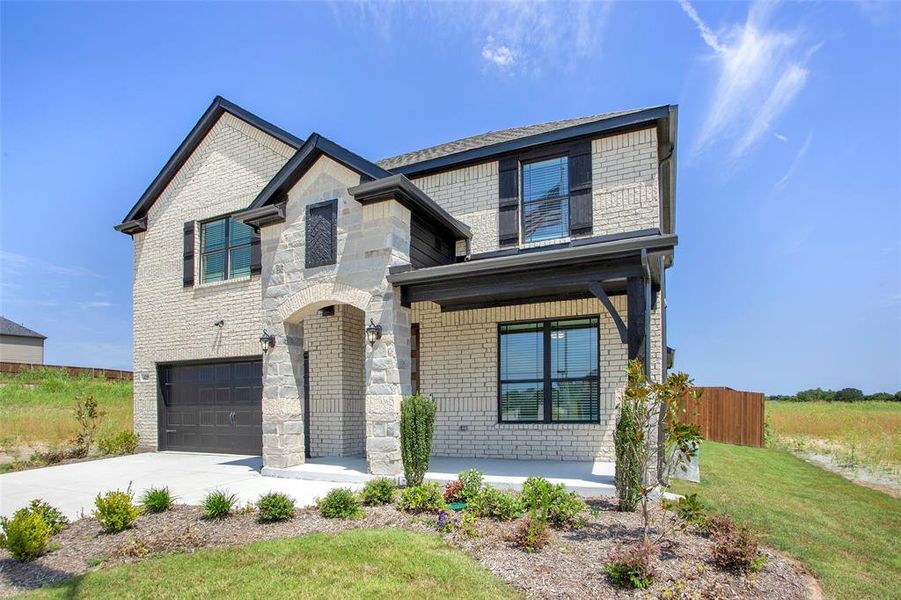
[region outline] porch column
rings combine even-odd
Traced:
[[[294,323],[275,322],[266,329],[276,337],[276,345],[264,356],[263,373],[263,467],[280,468],[303,464],[305,460],[304,446],[303,399],[304,380],[303,367],[303,322]]]

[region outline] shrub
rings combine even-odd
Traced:
[[[139,515],[141,510],[133,502],[133,495],[130,485],[125,491],[115,490],[102,494],[98,494],[95,500],[95,509],[92,515],[99,520],[104,531],[108,533],[116,533],[131,527]]]
[[[713,556],[714,562],[723,569],[732,569],[744,572],[760,570],[765,561],[765,556],[760,554],[758,540],[746,526],[739,526],[727,531],[715,533],[712,537],[714,541]]]
[[[533,513],[520,520],[514,533],[514,542],[519,546],[525,549],[529,552],[536,552],[545,546],[550,538],[550,533],[547,520],[537,515],[534,511]]]
[[[723,515],[711,515],[705,519],[702,525],[703,528],[711,538],[719,535],[727,535],[739,527],[731,518]]]
[[[48,503],[38,499],[34,499],[30,503],[26,510],[39,515],[42,520],[46,523],[50,530],[50,534],[54,535],[60,532],[68,525],[69,521],[59,510]]]
[[[401,433],[400,438],[402,459],[407,485],[414,486],[421,485],[428,467],[431,453],[436,406],[433,400],[417,393],[404,399],[401,404]]]
[[[438,483],[434,482],[429,482],[416,486],[405,487],[402,492],[399,505],[400,509],[406,512],[416,513],[427,512],[435,512],[446,509],[446,505],[444,501],[442,492]]]
[[[854,388],[844,388],[837,391],[834,396],[834,401],[851,402],[860,401],[864,400],[864,394],[860,389]]]
[[[14,558],[21,562],[32,561],[43,553],[51,537],[51,528],[44,520],[40,514],[27,508],[23,508],[15,512],[12,519],[0,518],[0,527],[3,531],[0,535],[0,547],[7,549]]]
[[[496,489],[490,486],[485,486],[480,491],[469,503],[469,507],[478,517],[491,517],[509,521],[519,517],[522,513],[522,506],[520,500],[512,493]]]
[[[317,499],[317,505],[323,517],[330,518],[339,518],[346,519],[357,518],[362,515],[362,507],[360,501],[349,488],[334,488],[327,493],[325,497],[321,499]]]
[[[655,574],[655,561],[659,553],[659,547],[653,544],[645,543],[636,543],[611,550],[608,554],[608,561],[604,568],[609,579],[616,587],[641,589],[649,587],[653,582]]]
[[[276,522],[290,519],[294,517],[296,510],[294,500],[286,494],[274,492],[271,492],[260,497],[256,504],[259,511],[258,520],[264,523]]]
[[[235,509],[238,503],[238,495],[224,490],[217,489],[209,493],[204,499],[202,503],[203,518],[208,519],[223,519],[229,516]]]
[[[664,499],[660,502],[664,509],[672,511],[676,513],[680,519],[687,523],[700,526],[704,526],[707,520],[706,513],[706,507],[696,494],[689,494],[675,501]]]
[[[101,438],[98,442],[98,448],[101,454],[106,455],[112,455],[133,454],[137,449],[139,441],[139,436],[135,433],[127,430],[106,438]]]
[[[396,489],[395,483],[390,478],[377,478],[371,480],[366,483],[360,493],[361,498],[365,504],[375,506],[389,504],[394,500]]]
[[[481,471],[474,469],[469,469],[459,473],[458,478],[463,484],[461,495],[461,500],[467,502],[471,500],[478,494],[482,487],[484,476]]]
[[[145,510],[152,513],[158,513],[163,512],[171,508],[174,503],[175,498],[167,487],[156,488],[152,487],[144,492],[141,497],[140,502]]]
[[[460,479],[447,482],[444,487],[444,499],[446,503],[465,501],[463,495],[464,484]]]
[[[79,456],[84,458],[90,451],[100,422],[105,414],[100,408],[93,396],[88,396],[84,398],[77,397],[74,413],[75,418],[78,424],[78,431],[73,441]]]
[[[524,509],[531,510],[546,510],[546,519],[556,526],[572,526],[577,524],[577,518],[580,512],[587,509],[587,505],[581,499],[577,493],[567,491],[563,484],[552,484],[542,477],[528,477],[523,486],[523,490],[520,498]]]
[[[24,466],[33,466],[37,467],[57,464],[70,459],[83,457],[82,449],[73,447],[65,447],[43,451],[34,451],[30,456]]]

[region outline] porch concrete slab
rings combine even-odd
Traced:
[[[83,513],[87,515],[92,511],[96,494],[115,489],[124,489],[131,484],[136,498],[148,487],[167,486],[177,497],[179,503],[199,504],[205,495],[214,489],[226,489],[238,495],[241,503],[254,502],[263,494],[272,491],[283,492],[293,497],[299,506],[313,505],[316,497],[324,496],[330,489],[341,486],[340,482],[320,480],[292,480],[263,477],[260,472],[262,461],[260,456],[165,452],[132,455],[43,468],[0,475],[0,515],[8,516],[35,498],[40,498],[59,508],[70,518],[76,518]],[[361,486],[352,484],[348,487],[356,489]]]
[[[455,479],[459,472],[472,468],[482,471],[485,475],[485,482],[499,488],[519,490],[528,476],[542,476],[554,483],[563,483],[567,488],[584,496],[615,496],[614,473],[616,464],[597,461],[573,461],[523,460],[433,456],[424,479],[444,483]],[[263,468],[262,475],[280,478],[362,484],[373,478],[368,472],[364,457],[322,457],[307,460],[305,464],[283,469]]]

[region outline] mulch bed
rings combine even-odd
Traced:
[[[477,537],[466,539],[455,533],[443,535],[450,544],[463,550],[499,577],[530,598],[762,598],[788,600],[817,597],[815,581],[792,562],[764,548],[769,560],[760,572],[748,576],[719,570],[711,561],[711,541],[691,531],[680,532],[661,554],[656,582],[650,589],[634,592],[616,589],[607,582],[602,569],[608,551],[621,543],[639,539],[641,534],[639,514],[617,512],[609,499],[589,500],[593,510],[582,529],[555,530],[548,546],[531,555],[510,542],[516,523],[479,519]],[[366,508],[366,517],[358,520],[323,519],[315,509],[303,509],[290,521],[273,524],[259,524],[254,513],[241,513],[220,521],[201,520],[199,508],[180,505],[165,513],[143,515],[132,529],[116,534],[103,534],[95,518],[81,518],[51,540],[54,549],[31,563],[19,563],[0,549],[0,596],[8,596],[112,565],[137,562],[151,554],[165,552],[194,552],[197,548],[231,546],[256,541],[359,528],[399,528],[434,532],[434,517],[407,515],[391,507]]]

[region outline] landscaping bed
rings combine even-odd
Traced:
[[[590,510],[583,511],[581,528],[553,528],[549,543],[537,552],[528,553],[512,541],[518,522],[481,518],[474,522],[474,537],[459,529],[441,535],[450,545],[465,552],[513,588],[532,598],[567,597],[767,598],[781,599],[806,598],[813,596],[812,580],[787,560],[764,548],[767,560],[759,572],[747,575],[722,570],[712,562],[712,541],[693,528],[677,534],[672,543],[663,546],[653,586],[645,590],[631,591],[614,588],[603,571],[609,549],[641,538],[641,522],[638,514],[618,512],[608,499],[590,499]],[[436,533],[435,514],[412,515],[400,511],[393,505],[364,508],[361,519],[324,518],[315,508],[301,509],[289,520],[263,525],[254,511],[242,511],[222,519],[203,519],[199,507],[177,505],[166,512],[142,514],[131,528],[116,534],[104,534],[96,518],[81,518],[53,537],[50,551],[31,562],[19,563],[5,551],[0,551],[0,594],[6,596],[64,580],[99,569],[146,561],[148,557],[165,553],[196,553],[202,548],[244,545],[251,542],[357,529],[396,529]],[[254,566],[243,563],[236,571]]]

